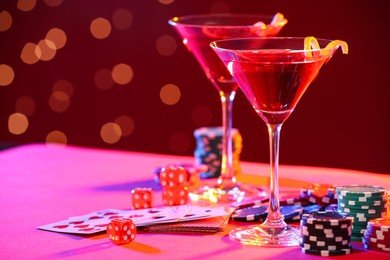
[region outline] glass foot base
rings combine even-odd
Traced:
[[[189,195],[192,201],[209,201],[214,203],[221,202],[239,202],[243,200],[251,199],[255,199],[257,198],[266,196],[266,192],[264,190],[252,185],[237,184],[235,187],[229,188],[221,188],[214,184],[215,185],[210,185],[204,184],[194,190],[190,190]]]
[[[244,245],[259,246],[281,247],[292,246],[298,246],[299,244],[300,233],[298,229],[289,226],[279,229],[264,228],[260,225],[255,226],[250,226],[238,228],[231,231],[229,235],[232,240],[239,242]]]

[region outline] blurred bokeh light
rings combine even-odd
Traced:
[[[108,1],[18,0],[0,2],[0,143],[19,144],[41,142],[192,156],[195,146],[193,131],[202,126],[219,126],[222,120],[219,96],[193,56],[186,48],[179,36],[167,22],[172,17],[190,14],[230,12],[268,14],[283,13],[289,21],[280,36],[304,36],[313,35],[320,38],[340,39],[349,42],[350,55],[337,55],[323,71],[309,89],[284,127],[281,145],[281,163],[315,165],[357,169],[390,173],[388,150],[390,146],[390,111],[387,105],[390,92],[387,83],[389,52],[385,51],[389,26],[386,9],[376,1],[330,0],[320,8],[313,8],[313,2],[308,0],[297,1],[233,0],[187,1],[169,0],[137,1],[118,0]],[[250,106],[242,93],[238,90],[234,106],[233,127],[238,128],[243,138],[242,160],[268,162],[268,140],[266,127]]]

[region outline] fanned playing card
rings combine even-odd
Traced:
[[[184,206],[166,207],[132,210],[107,209],[90,213],[85,215],[72,217],[65,220],[38,227],[39,229],[63,233],[86,234],[92,234],[104,231],[112,219],[117,218],[131,218],[138,227],[154,225],[164,223],[174,223],[194,220],[222,216],[227,216],[228,214],[223,208],[182,205]]]

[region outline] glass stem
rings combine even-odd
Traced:
[[[267,124],[268,131],[269,135],[270,155],[270,191],[269,210],[267,220],[264,224],[275,228],[282,228],[286,226],[285,222],[283,220],[283,216],[280,211],[279,194],[279,179],[278,175],[279,161],[279,147],[280,135],[282,124]]]
[[[223,131],[222,140],[222,153],[221,170],[221,174],[218,179],[218,186],[222,188],[230,188],[234,187],[237,181],[235,175],[233,165],[233,155],[232,132],[232,109],[233,103],[235,96],[236,91],[229,92],[227,93],[220,91],[220,95],[222,106],[222,127]]]

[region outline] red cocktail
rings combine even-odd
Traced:
[[[279,198],[278,172],[279,152],[279,141],[280,131],[283,123],[292,112],[305,91],[318,74],[321,67],[330,59],[340,45],[344,53],[348,52],[347,43],[340,41],[318,40],[313,37],[297,38],[269,37],[271,38],[249,38],[220,40],[210,44],[232,75],[257,113],[265,122],[268,128],[270,145],[270,197],[267,220],[259,225],[241,228],[231,231],[230,237],[246,245],[290,246],[299,244],[299,231],[286,224],[280,211]]]
[[[262,193],[262,189],[241,185],[237,181],[233,166],[231,133],[232,129],[232,107],[236,91],[238,86],[234,79],[221,61],[209,45],[211,41],[216,40],[237,37],[253,37],[276,36],[288,21],[279,13],[273,16],[232,14],[218,14],[196,15],[172,18],[168,23],[175,28],[182,38],[189,51],[196,57],[207,77],[218,91],[222,102],[222,122],[223,130],[222,149],[221,174],[215,185],[202,187],[196,192],[201,198],[205,198],[214,201],[239,201],[249,197],[257,197]]]

